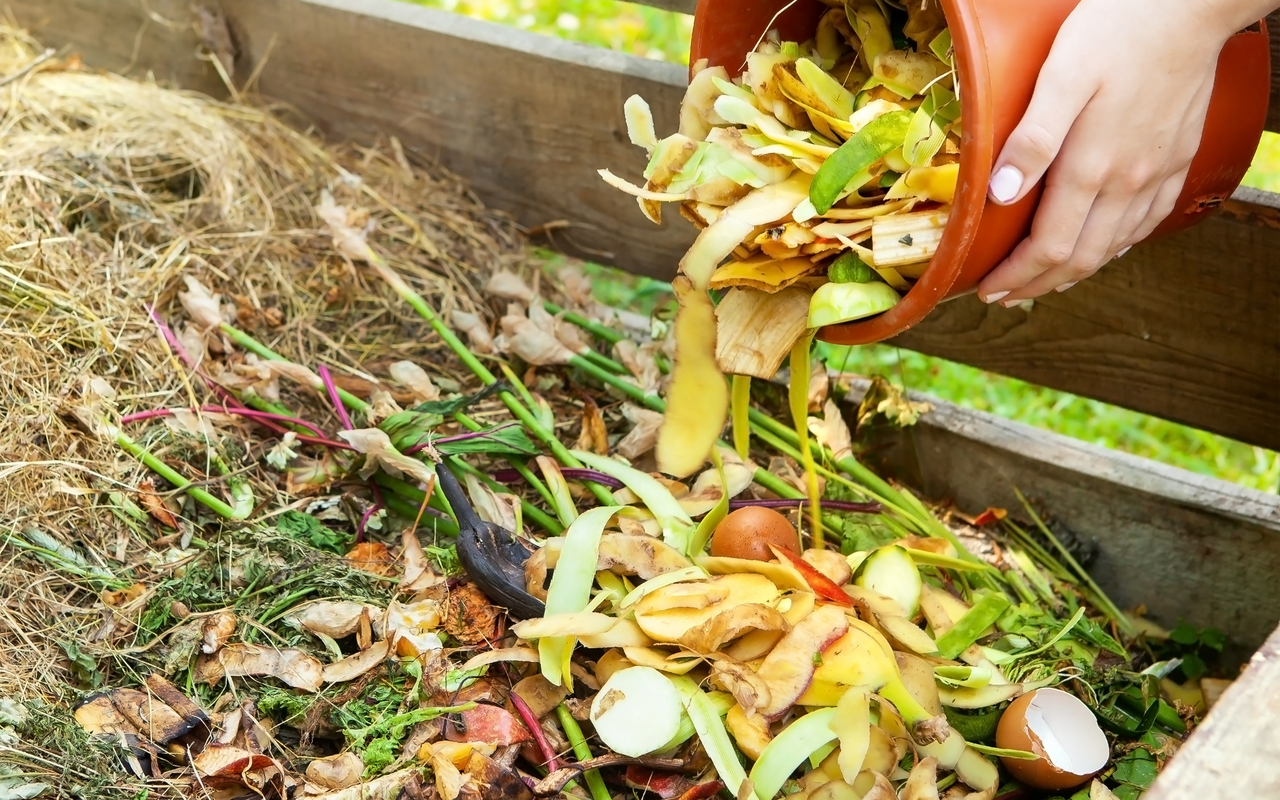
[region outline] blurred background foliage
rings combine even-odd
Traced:
[[[865,374],[878,371],[901,385],[956,403],[1193,471],[1271,493],[1280,492],[1280,454],[1111,405],[1038,386],[952,362],[884,345],[850,348],[821,345],[820,353],[830,366]],[[542,34],[658,60],[687,64],[692,17],[614,0],[408,0],[417,3]],[[670,300],[667,284],[591,265],[597,294],[603,302],[653,307]],[[1280,136],[1270,133],[1265,134],[1244,185],[1280,192]],[[548,264],[555,264],[555,256],[548,254]]]

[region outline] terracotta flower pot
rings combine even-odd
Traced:
[[[1043,187],[1039,185],[1015,206],[1000,206],[987,201],[987,186],[993,162],[1028,106],[1041,67],[1061,25],[1079,0],[941,0],[954,42],[961,90],[963,129],[959,182],[948,226],[929,268],[896,306],[880,316],[820,329],[818,338],[837,344],[864,344],[888,339],[923,320],[941,301],[969,293],[1027,234]],[[1265,21],[1229,39],[1221,54],[1203,138],[1176,209],[1151,236],[1157,237],[1185,228],[1204,218],[1236,189],[1250,164],[1264,127],[1270,92],[1270,53]],[[815,0],[798,0],[788,8],[788,0],[699,0],[695,12],[690,55],[691,64],[703,58],[737,76],[745,67],[745,58],[768,29],[775,27],[784,40],[803,41],[813,37],[820,16],[828,7]]]

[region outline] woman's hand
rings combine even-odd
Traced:
[[[1082,0],[1065,22],[1040,73],[1031,104],[997,160],[988,189],[992,200],[1006,205],[1022,198],[1047,171],[1046,186],[1028,238],[978,286],[982,301],[1008,305],[1055,290],[1064,291],[1150,234],[1172,211],[1199,146],[1220,52],[1229,37],[1277,6],[1275,0]]]

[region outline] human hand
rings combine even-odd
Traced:
[[[1173,209],[1200,141],[1221,50],[1228,38],[1275,7],[1274,0],[1082,0],[1063,24],[1039,76],[1030,106],[996,161],[988,191],[991,200],[1006,205],[1022,199],[1047,172],[1045,187],[1030,235],[977,286],[980,299],[1009,306],[1054,290],[1064,291],[1151,234]]]

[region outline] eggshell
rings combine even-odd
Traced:
[[[1036,761],[1002,757],[1003,766],[1019,781],[1031,787],[1045,790],[1060,791],[1078,787],[1106,767],[1110,754],[1109,745],[1092,712],[1075,696],[1057,689],[1043,688],[1019,697],[1002,714],[996,733],[996,745],[1001,748],[1033,752],[1040,757]]]
[[[800,555],[797,532],[784,515],[772,509],[756,506],[747,506],[731,512],[717,526],[711,538],[710,549],[711,556],[769,561],[775,558],[769,549],[769,543]]]

